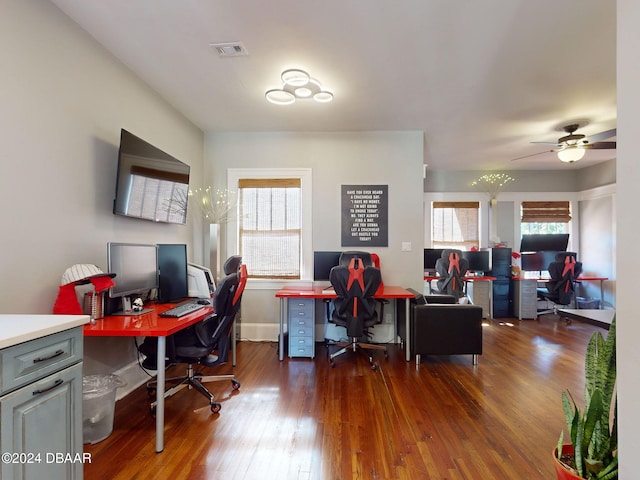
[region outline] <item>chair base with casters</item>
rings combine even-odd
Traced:
[[[386,359],[388,356],[387,346],[374,344],[359,342],[357,338],[352,338],[350,342],[337,342],[333,345],[340,349],[330,354],[327,356],[332,367],[335,366],[334,359],[339,356],[344,354],[350,351],[363,353],[367,356],[370,366],[374,370],[378,369],[372,354],[366,350],[374,350],[383,351]]]
[[[197,390],[209,400],[210,409],[212,413],[219,413],[221,409],[221,404],[215,401],[215,396],[208,390],[204,384],[207,383],[229,380],[231,383],[233,392],[239,390],[241,385],[232,374],[216,375],[204,375],[196,371],[193,364],[187,364],[187,370],[185,376],[167,378],[165,381],[173,385],[165,391],[164,397],[165,399],[174,395],[185,388]],[[155,394],[157,383],[156,381],[147,382],[147,390],[150,396]],[[155,414],[155,410],[157,406],[157,400],[150,404],[151,414]]]

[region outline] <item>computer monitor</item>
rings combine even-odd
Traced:
[[[466,259],[469,263],[468,270],[472,272],[486,272],[491,271],[492,267],[492,256],[490,250],[476,250],[472,251],[461,251],[461,257]]]
[[[342,252],[340,251],[314,251],[314,281],[328,281],[331,269],[339,264],[339,259]]]
[[[109,289],[109,298],[122,298],[122,310],[113,314],[137,314],[145,312],[132,312],[129,297],[135,295],[143,295],[154,289],[158,288],[157,261],[157,245],[108,242],[107,247],[107,256],[108,272],[117,274],[114,279],[115,285]]]
[[[158,302],[170,302],[174,303],[183,299],[189,296],[187,268],[187,246],[184,244],[158,244],[158,269],[159,281]]]
[[[560,251],[566,251],[568,246],[569,234],[563,234],[523,234],[521,240],[520,253],[528,252],[549,251],[559,252]]]
[[[435,271],[436,267],[435,268],[436,262],[441,257],[443,249],[425,248],[424,251],[424,270]]]
[[[542,252],[532,252],[530,253],[525,253],[521,254],[520,262],[522,271],[536,271],[540,272],[547,269],[543,265],[543,257],[540,253]]]

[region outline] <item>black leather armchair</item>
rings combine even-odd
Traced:
[[[405,331],[403,314],[399,311],[398,333],[408,342],[411,354],[415,355],[416,365],[420,365],[421,355],[452,355],[471,354],[474,366],[478,361],[478,356],[482,354],[482,307],[468,304],[458,304],[455,297],[447,295],[430,295],[424,296],[412,289],[407,289],[413,292],[415,297],[411,301],[409,331],[408,339]]]
[[[341,256],[341,264],[333,268],[330,273],[330,281],[336,293],[336,297],[333,301],[334,309],[330,321],[346,328],[349,341],[335,343],[341,349],[328,355],[332,366],[334,358],[345,353],[350,350],[364,352],[368,350],[382,350],[387,356],[386,346],[371,344],[360,340],[367,337],[369,328],[380,321],[376,311],[376,303],[373,297],[381,283],[381,275],[379,270],[358,256],[349,254],[343,261]],[[375,370],[376,365],[370,352],[368,356],[371,368]],[[347,265],[342,263],[349,261]]]

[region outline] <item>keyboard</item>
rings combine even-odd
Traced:
[[[174,307],[159,314],[159,316],[164,317],[180,318],[181,317],[202,309],[206,306],[195,302],[185,302]]]

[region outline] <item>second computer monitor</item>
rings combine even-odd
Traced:
[[[469,262],[468,271],[473,272],[486,272],[491,271],[492,267],[491,256],[491,250],[473,250],[471,251],[462,251],[461,256]]]
[[[331,269],[339,264],[339,259],[342,252],[340,251],[314,251],[314,281],[328,281]]]
[[[158,300],[161,302],[176,302],[188,297],[187,255],[187,246],[184,244],[158,244],[158,263],[159,285]]]

